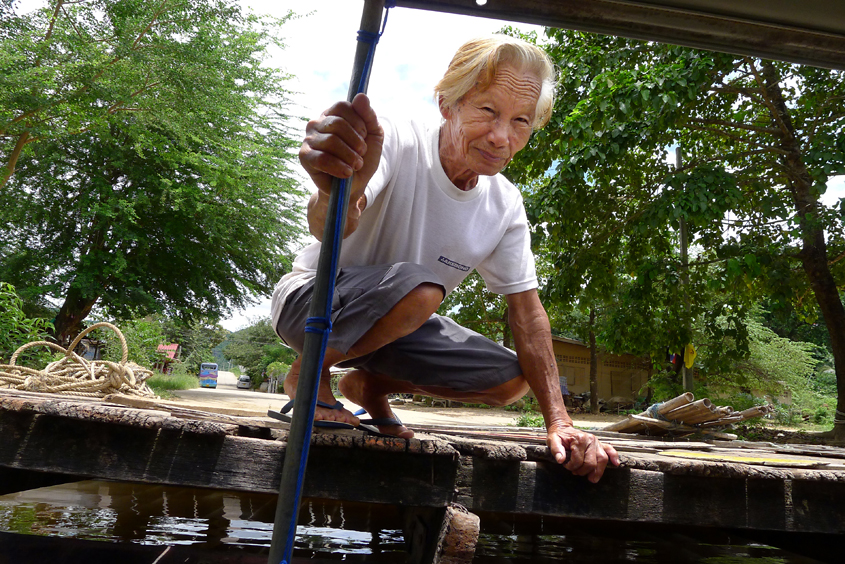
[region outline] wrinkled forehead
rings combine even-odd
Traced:
[[[542,84],[540,78],[534,73],[529,70],[520,68],[513,65],[501,65],[491,79],[485,84],[479,81],[474,88],[467,93],[468,96],[489,95],[501,95],[527,102],[536,103],[540,96]]]

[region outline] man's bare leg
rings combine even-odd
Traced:
[[[336,401],[331,388],[331,376],[329,370],[338,360],[331,364],[327,363],[333,358],[343,357],[342,353],[333,349],[327,349],[325,358],[324,367],[321,373],[317,397],[318,401],[333,405]],[[355,426],[359,425],[359,419],[345,408],[340,410],[327,408],[317,405],[315,411],[315,421],[334,421],[346,423]],[[294,361],[288,374],[285,379],[284,386],[285,393],[293,400],[296,396],[296,388],[301,367],[301,356]]]
[[[437,397],[446,399],[499,406],[508,405],[525,395],[529,388],[525,379],[521,376],[487,390],[478,392],[464,392],[438,386],[418,386],[408,382],[394,379],[387,376],[359,369],[347,373],[340,381],[338,385],[340,392],[351,401],[364,408],[374,419],[394,417],[388,401],[388,394],[407,393]],[[380,432],[405,438],[413,438],[413,432],[400,425],[379,426]]]
[[[423,283],[412,290],[351,347],[347,354],[329,347],[326,351],[321,372],[318,394],[318,400],[330,404],[336,401],[331,390],[330,368],[343,361],[368,354],[383,346],[411,333],[420,327],[438,308],[444,296],[443,287],[432,283]],[[315,421],[323,420],[344,422],[353,425],[359,425],[359,419],[346,409],[336,410],[322,407],[318,405],[315,412]],[[295,398],[301,363],[300,357],[293,363],[284,383],[285,392],[291,399]]]

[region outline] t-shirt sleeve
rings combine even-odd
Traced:
[[[527,291],[538,287],[534,257],[531,250],[530,231],[526,213],[520,197],[513,208],[511,221],[499,243],[491,254],[480,263],[476,269],[485,281],[488,290],[494,293],[507,295]]]
[[[365,189],[365,194],[367,198],[367,208],[369,208],[378,196],[388,184],[390,180],[396,160],[398,152],[398,145],[400,137],[393,122],[386,118],[379,117],[379,121],[383,128],[385,133],[385,137],[379,166]]]

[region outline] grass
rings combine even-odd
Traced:
[[[515,421],[514,425],[518,427],[544,427],[545,423],[542,414],[537,413],[525,412],[520,415]]]
[[[146,381],[146,382],[157,395],[165,399],[171,398],[175,395],[171,391],[176,390],[192,389],[199,387],[199,381],[196,375],[181,373],[177,373],[169,375],[156,373]]]

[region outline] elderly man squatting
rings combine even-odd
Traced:
[[[300,161],[318,189],[308,204],[309,231],[321,241],[332,177],[350,178],[350,202],[333,305],[333,323],[319,385],[316,420],[359,424],[357,417],[336,404],[330,386],[330,367],[354,367],[338,382],[341,393],[381,421],[379,431],[408,439],[414,434],[393,418],[387,394],[410,393],[499,406],[514,402],[531,389],[536,396],[546,423],[548,444],[557,461],[576,474],[597,482],[608,463],[619,464],[616,451],[590,434],[575,429],[562,401],[548,317],[539,299],[527,220],[519,191],[499,173],[527,143],[533,130],[546,125],[553,105],[553,66],[543,51],[533,45],[504,35],[470,41],[459,49],[435,92],[443,120],[439,127],[378,118],[365,94],[336,104],[307,125]],[[505,295],[516,353],[435,313],[446,294],[451,291],[475,268],[491,291]],[[301,353],[320,244],[315,242],[300,253],[291,272],[278,283],[273,296],[273,321],[280,338]],[[294,398],[300,360],[296,360],[285,383],[285,392]]]

